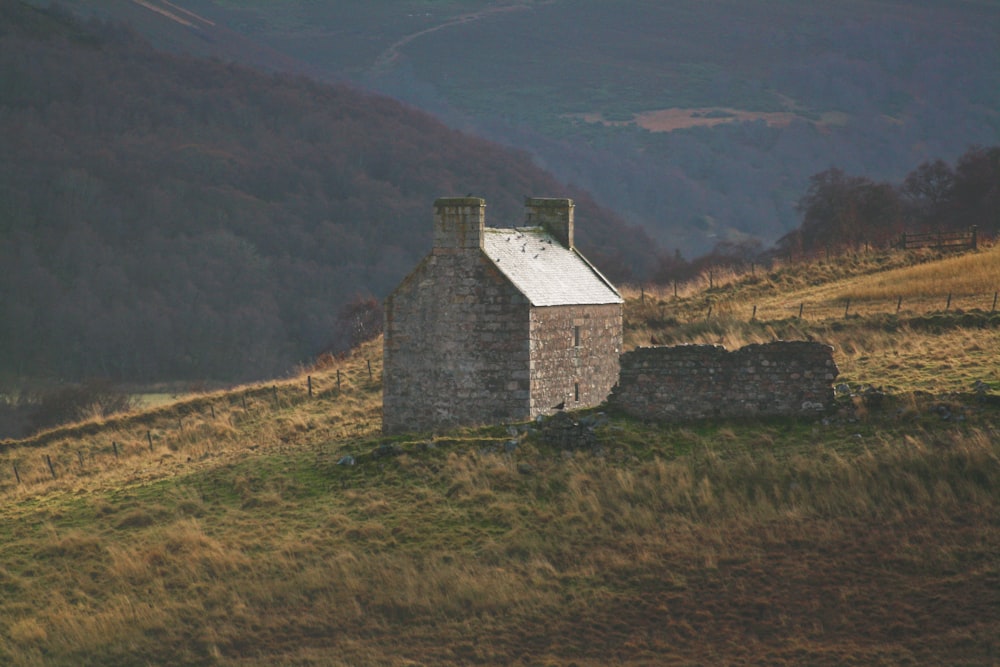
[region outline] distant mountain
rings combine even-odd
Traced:
[[[824,3],[730,0],[628,0],[616,3],[587,0],[385,0],[378,2],[233,2],[226,0],[143,0],[64,0],[78,11],[130,16],[138,29],[163,46],[196,52],[226,48],[218,57],[259,62],[263,46],[283,55],[269,64],[285,69],[304,63],[329,77],[357,82],[424,108],[452,125],[524,150],[561,179],[585,188],[624,218],[643,225],[659,242],[690,254],[704,252],[718,242],[773,241],[800,223],[794,204],[807,188],[809,177],[832,166],[878,180],[897,181],[920,162],[941,158],[951,162],[972,145],[997,145],[1000,136],[1000,4],[978,0],[832,0]],[[182,8],[212,21],[211,41],[167,16]],[[234,32],[246,39],[241,45],[226,36]]]
[[[438,196],[474,193],[488,199],[488,223],[521,221],[525,195],[570,196],[577,200],[580,246],[614,279],[642,278],[655,265],[655,246],[646,235],[535,166],[529,156],[456,131],[395,101],[350,88],[203,59],[157,53],[132,30],[96,19],[80,24],[61,11],[42,11],[12,0],[0,0],[0,313],[0,378],[49,376],[72,379],[97,376],[143,381],[171,379],[234,380],[272,377],[347,339],[337,313],[359,296],[385,296],[430,247],[433,200]]]

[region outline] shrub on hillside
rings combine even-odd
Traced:
[[[84,383],[66,386],[39,394],[29,401],[34,405],[29,421],[29,432],[35,432],[61,424],[94,417],[105,417],[122,412],[126,412],[137,406],[133,397],[117,388],[106,380],[90,380]]]

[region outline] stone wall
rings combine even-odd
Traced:
[[[610,405],[636,417],[665,421],[681,421],[713,417],[744,417],[819,414],[832,406],[834,396],[832,384],[838,373],[830,346],[813,342],[789,341],[752,345],[730,352],[721,346],[697,345],[640,348],[622,355],[620,378],[609,399]]]
[[[597,305],[557,306],[532,309],[530,321],[531,379],[531,416],[550,413],[556,405],[572,409],[595,406],[603,402],[617,381],[622,343],[622,304],[605,304]]]
[[[529,419],[529,305],[524,297],[477,251],[456,253],[436,252],[430,255],[408,276],[385,304],[385,323],[383,401],[383,431],[390,434],[481,423]]]

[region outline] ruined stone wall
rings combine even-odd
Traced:
[[[720,346],[698,345],[640,348],[622,355],[620,378],[609,399],[611,405],[636,417],[665,421],[680,421],[713,417],[741,417],[818,414],[829,408],[834,400],[832,384],[838,373],[830,346],[813,342],[789,341],[750,345],[730,353]]]
[[[474,424],[529,419],[529,308],[526,300],[478,249],[466,250],[435,250],[412,272],[386,302],[383,399],[383,431],[388,434]]]
[[[618,379],[619,365],[618,361],[622,346],[622,304],[617,304],[595,305],[556,306],[532,309],[530,322],[531,376],[531,416],[550,413],[555,406],[561,405],[568,409],[591,407],[603,402]]]

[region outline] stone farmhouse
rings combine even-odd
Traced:
[[[574,245],[574,205],[571,199],[527,198],[525,219],[520,226],[497,228],[485,226],[485,200],[474,197],[438,199],[434,205],[434,248],[386,299],[383,386],[383,430],[386,434],[529,419],[561,409],[585,408],[602,403],[618,380],[622,347],[622,298],[614,286],[578,252]]]

